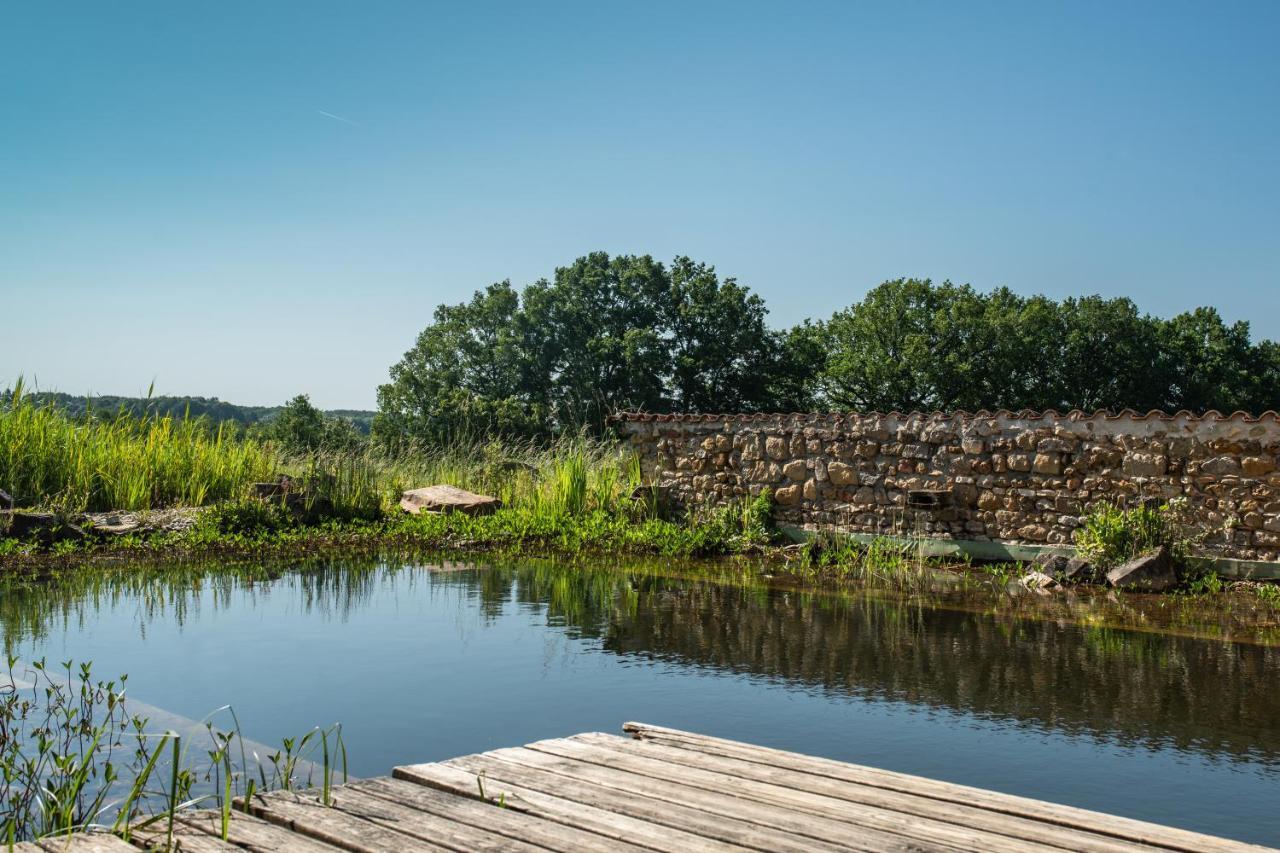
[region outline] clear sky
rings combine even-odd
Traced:
[[[375,388],[442,302],[458,302],[495,279],[524,284],[591,250],[703,259],[765,296],[775,326],[832,313],[887,277],[927,276],[1028,293],[1130,295],[1144,310],[1166,316],[1202,303],[1253,323],[1255,336],[1280,338],[1280,2],[869,3],[623,2],[99,2],[8,2],[0,12],[0,387],[21,373],[45,387],[78,392],[198,394],[267,405],[304,391],[323,407],[373,407]]]

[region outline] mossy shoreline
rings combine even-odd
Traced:
[[[309,522],[270,502],[248,500],[205,507],[189,530],[58,542],[51,546],[0,538],[0,575],[40,578],[93,567],[118,568],[161,562],[242,564],[350,557],[416,560],[524,557],[599,564],[599,560],[681,562],[745,574],[810,590],[868,586],[920,594],[956,586],[1018,592],[998,598],[1008,606],[1023,593],[1052,594],[1019,586],[1019,579],[1035,566],[1016,563],[977,563],[951,558],[929,558],[907,544],[889,539],[864,545],[824,535],[802,545],[789,542],[770,525],[768,498],[678,521],[600,509],[571,513],[535,514],[515,507],[476,517],[461,514],[387,515],[374,520],[322,520]],[[1224,581],[1212,576],[1192,579],[1173,594],[1137,595],[1152,599],[1193,597],[1208,600],[1216,593],[1234,590],[1273,608],[1280,620],[1280,585]],[[1099,586],[1076,589],[1092,595],[1111,593]]]
[[[628,555],[679,558],[709,558],[783,553],[784,547],[771,543],[772,536],[760,514],[768,512],[766,506],[727,509],[698,520],[674,521],[656,518],[636,518],[601,510],[562,515],[536,515],[517,509],[504,509],[487,516],[473,517],[460,514],[388,516],[373,520],[339,520],[299,521],[284,509],[265,502],[249,500],[203,508],[198,521],[187,530],[102,537],[91,535],[82,540],[64,539],[49,544],[0,537],[0,573],[27,570],[51,570],[88,565],[115,565],[138,560],[279,557],[388,551],[486,553],[507,555],[588,556]]]

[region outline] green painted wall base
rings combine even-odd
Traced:
[[[882,536],[862,533],[845,533],[841,535],[865,544],[878,539],[888,539],[922,549],[924,555],[930,557],[967,557],[977,560],[1031,562],[1042,556],[1052,554],[1074,555],[1075,549],[1070,546],[1058,545],[1047,546],[1019,544],[985,540],[977,540]],[[1195,563],[1206,570],[1212,570],[1222,577],[1236,579],[1280,579],[1280,562],[1262,561],[1209,557],[1194,558]],[[779,530],[794,542],[805,542],[815,533],[792,525],[779,525]]]

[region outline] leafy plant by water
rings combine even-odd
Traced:
[[[908,537],[877,537],[867,540],[836,532],[819,532],[812,535],[803,546],[802,561],[816,574],[839,581],[872,581],[898,589],[919,589],[924,586],[932,565],[923,552],[923,539]]]
[[[1191,524],[1185,499],[1175,499],[1159,504],[1145,503],[1129,508],[1110,502],[1100,502],[1091,508],[1075,536],[1078,553],[1104,571],[1161,547],[1168,548],[1175,560],[1184,561],[1194,545],[1204,538],[1204,532],[1196,530]]]
[[[19,841],[104,828],[128,838],[131,830],[163,823],[171,845],[174,817],[182,809],[212,806],[222,812],[224,840],[234,799],[241,796],[247,802],[255,791],[320,787],[327,805],[336,772],[346,779],[346,753],[340,726],[312,730],[299,739],[285,739],[282,748],[252,762],[233,709],[226,705],[203,722],[208,748],[201,756],[193,752],[193,736],[171,731],[151,732],[146,718],[130,712],[125,693],[127,675],[112,681],[95,680],[90,664],[66,661],[53,668],[43,660],[34,662],[22,674],[33,680],[19,681],[17,657],[8,656],[8,670],[0,682],[0,843],[11,845]],[[226,731],[215,726],[212,717],[226,713],[232,724]],[[320,748],[322,763],[317,768],[309,758]]]

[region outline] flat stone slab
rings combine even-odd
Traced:
[[[1164,592],[1176,587],[1179,581],[1178,575],[1169,551],[1163,547],[1153,552],[1139,557],[1113,569],[1107,573],[1108,583],[1113,587],[1137,591],[1152,592]]]
[[[435,485],[403,492],[400,504],[401,508],[410,514],[459,512],[473,516],[489,514],[501,506],[501,501],[494,497],[475,493],[449,485]]]
[[[115,511],[84,514],[80,519],[89,525],[90,532],[106,536],[123,536],[133,534],[147,534],[161,532],[181,532],[195,525],[201,509],[192,507],[177,507],[168,509],[144,511]]]

